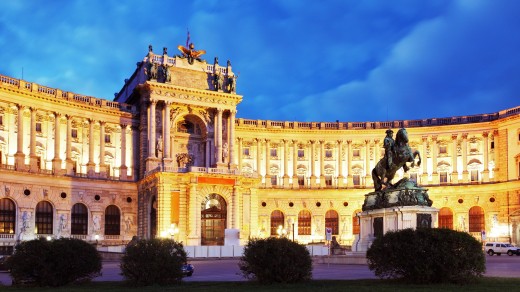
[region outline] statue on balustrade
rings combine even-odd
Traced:
[[[188,62],[190,65],[194,63],[194,60],[202,61],[200,57],[202,55],[206,53],[206,51],[204,50],[195,50],[195,45],[191,42],[187,48],[179,44],[178,48],[182,54],[182,58],[187,58]]]

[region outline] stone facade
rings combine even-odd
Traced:
[[[488,238],[520,243],[520,135],[520,107],[491,114],[383,122],[302,122],[251,120],[236,117],[236,107],[244,98],[234,92],[236,79],[230,64],[221,66],[195,60],[192,65],[182,56],[155,55],[151,50],[112,102],[51,88],[0,75],[0,207],[7,217],[0,219],[0,246],[13,246],[17,241],[42,236],[71,236],[108,245],[124,244],[135,235],[143,237],[170,236],[189,245],[224,245],[224,229],[238,229],[241,244],[253,237],[276,236],[280,224],[288,236],[304,243],[325,241],[325,227],[330,227],[342,244],[352,244],[359,231],[356,214],[361,211],[365,193],[372,191],[371,170],[384,154],[383,140],[386,129],[407,128],[411,147],[420,151],[423,164],[405,173],[399,172],[394,180],[408,177],[427,189],[434,207],[440,209],[438,225],[469,232],[480,239],[483,230]],[[153,65],[167,71],[162,77],[149,73]],[[215,83],[217,72],[221,83]]]

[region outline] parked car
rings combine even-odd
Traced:
[[[187,276],[189,277],[193,275],[194,270],[194,266],[191,264],[185,263],[182,267],[182,271],[183,275]]]
[[[492,256],[492,255],[496,254],[500,256],[502,253],[506,253],[510,256],[515,255],[520,256],[520,248],[505,242],[489,242],[485,244],[485,251],[488,255]]]

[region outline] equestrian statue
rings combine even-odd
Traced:
[[[418,156],[417,166],[420,166],[421,162],[421,157],[419,151],[412,151],[408,144],[409,141],[406,129],[402,128],[397,131],[395,142],[392,137],[393,131],[390,129],[386,131],[387,135],[384,140],[385,155],[376,165],[372,171],[372,175],[375,191],[381,191],[383,187],[388,188],[394,186],[390,183],[398,170],[402,167],[406,173],[409,169],[406,163],[410,161],[412,167],[416,166],[415,159]]]

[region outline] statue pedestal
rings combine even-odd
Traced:
[[[435,208],[426,206],[404,206],[400,207],[395,207],[372,210],[365,211],[358,213],[360,220],[360,234],[358,239],[352,244],[352,251],[362,252],[366,252],[371,245],[375,238],[383,235],[387,232],[410,228],[415,229],[418,227],[427,227],[431,228],[437,226],[438,216],[439,210]]]
[[[352,250],[355,251],[366,252],[374,240],[389,231],[421,227],[431,228],[437,226],[438,209],[431,207],[433,202],[428,198],[427,189],[418,186],[414,181],[412,181],[404,177],[393,186],[383,190],[373,192],[366,194],[362,209],[363,211],[357,214],[360,224],[360,232],[359,239],[353,243]]]

